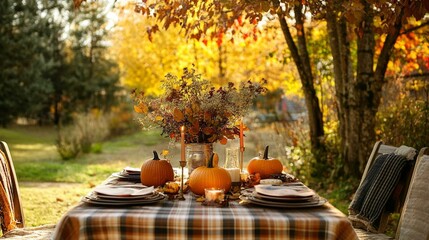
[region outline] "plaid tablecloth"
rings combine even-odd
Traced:
[[[126,207],[100,207],[84,204],[79,205],[70,210],[57,225],[53,238],[58,240],[81,239],[186,239],[241,239],[245,240],[258,239],[332,239],[347,240],[357,238],[352,226],[345,215],[328,203],[322,207],[303,209],[287,209],[263,207],[251,205],[241,205],[236,201],[231,201],[229,207],[220,208],[213,206],[205,206],[198,202],[190,195],[186,195],[186,201],[177,201],[164,200],[158,203],[149,205]]]

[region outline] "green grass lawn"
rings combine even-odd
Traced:
[[[140,167],[144,160],[152,158],[152,150],[162,151],[164,149],[170,149],[169,157],[174,168],[178,166],[178,161],[180,154],[180,147],[176,144],[170,144],[168,139],[160,136],[160,131],[155,130],[145,132],[139,131],[134,134],[119,137],[105,141],[102,146],[102,152],[98,154],[93,153],[82,155],[72,160],[62,160],[56,150],[55,141],[56,131],[54,127],[15,126],[8,129],[0,128],[0,140],[7,142],[11,150],[19,183],[25,218],[27,226],[38,226],[43,224],[56,223],[67,210],[78,203],[82,197],[89,192],[91,188],[105,180],[111,173],[121,171],[125,166]],[[328,189],[317,189],[318,193],[329,200],[332,204],[347,214],[347,207],[350,201],[351,183],[345,183],[340,186],[333,186]],[[245,161],[256,155],[257,149],[250,138],[246,144]],[[219,154],[221,160],[225,146],[215,146],[215,149]]]
[[[90,191],[90,185],[86,184],[77,184],[47,183],[43,183],[21,182],[20,185],[21,198],[24,209],[24,217],[26,226],[39,226],[39,225],[55,223],[73,206],[77,204],[84,195]]]
[[[100,183],[108,177],[111,173],[119,171],[126,166],[140,167],[144,160],[151,158],[153,149],[160,151],[170,147],[167,139],[160,136],[158,131],[138,132],[134,134],[109,140],[103,143],[103,151],[97,155],[93,153],[82,155],[75,159],[66,161],[62,160],[56,150],[55,142],[56,134],[55,128],[51,127],[25,126],[16,126],[6,129],[0,127],[0,139],[8,143],[12,156],[19,183],[25,218],[27,226],[35,226],[57,222],[68,209],[79,202],[81,197],[90,191],[90,188]]]

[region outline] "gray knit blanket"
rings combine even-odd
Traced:
[[[407,158],[404,156],[392,153],[378,156],[368,172],[367,176],[357,190],[354,198],[349,206],[349,218],[355,227],[360,227],[372,232],[377,232],[379,222],[382,212],[401,176],[402,171],[407,163]]]

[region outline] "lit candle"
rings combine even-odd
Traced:
[[[223,201],[224,199],[224,189],[221,189],[212,188],[208,189],[205,189],[205,201],[208,202],[215,202],[219,203]]]
[[[181,161],[186,161],[185,156],[185,126],[182,126],[181,129]]]
[[[240,169],[238,168],[227,168],[226,170],[228,171],[231,177],[231,181],[232,183],[236,183],[240,182]]]

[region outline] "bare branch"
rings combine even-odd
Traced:
[[[412,32],[425,26],[429,25],[429,21],[427,21],[417,26],[412,27],[401,32],[400,35],[406,34]]]
[[[391,52],[395,44],[400,32],[400,30],[402,27],[402,23],[400,19],[401,19],[404,13],[404,9],[402,8],[401,7],[400,17],[398,17],[396,22],[395,23],[391,32],[387,35],[380,54],[378,60],[375,72],[375,78],[380,84],[383,82],[388,63],[390,59]]]

